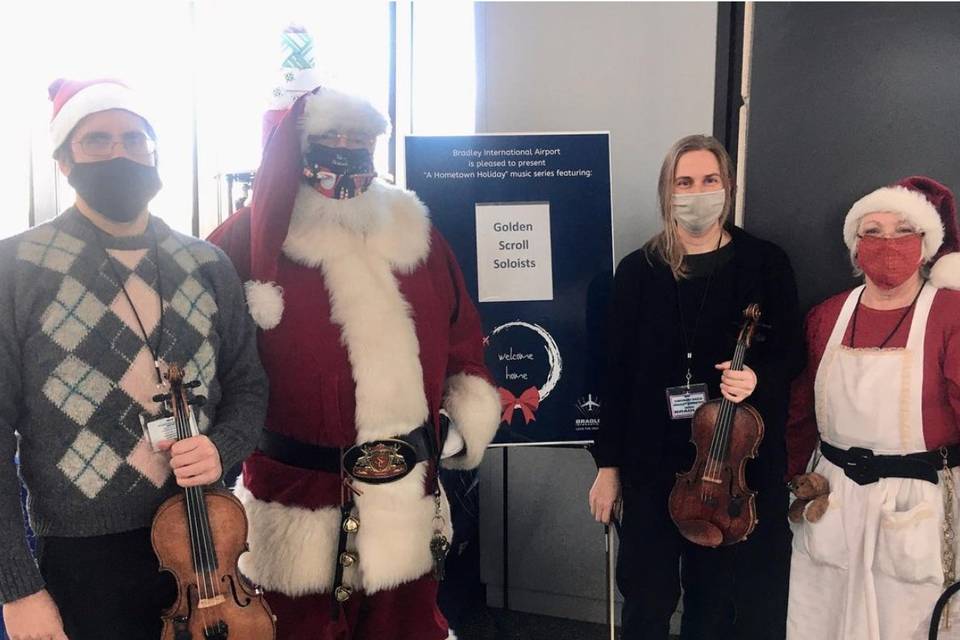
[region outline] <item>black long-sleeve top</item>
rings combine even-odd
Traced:
[[[687,257],[691,277],[676,281],[669,268],[654,253],[641,249],[623,258],[616,272],[609,317],[607,386],[601,410],[601,426],[592,452],[599,467],[619,467],[624,482],[640,486],[665,473],[685,470],[693,460],[694,449],[689,444],[691,420],[670,420],[667,408],[666,388],[685,384],[688,346],[694,355],[691,365],[692,383],[707,383],[711,398],[719,397],[720,373],[713,366],[732,357],[744,309],[753,302],[761,306],[762,322],[745,362],[757,373],[758,386],[748,401],[764,418],[765,432],[757,460],[748,465],[747,483],[754,488],[781,482],[786,462],[784,433],[790,381],[802,369],[803,345],[795,279],[788,257],[778,246],[730,226],[731,243],[712,253]],[[695,338],[691,339],[694,324],[698,324]],[[696,321],[701,302],[704,308]]]

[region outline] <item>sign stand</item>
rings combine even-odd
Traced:
[[[542,132],[405,137],[405,186],[416,193],[430,211],[433,224],[445,238],[460,267],[468,293],[476,302],[485,334],[486,364],[496,381],[503,420],[493,446],[502,446],[502,565],[503,611],[510,612],[510,446],[581,447],[591,442],[600,422],[600,390],[605,366],[604,321],[614,270],[609,132]],[[605,531],[607,614],[612,627],[614,604],[612,535]]]
[[[512,446],[501,446],[502,452],[501,462],[502,466],[502,540],[502,610],[506,613],[511,611],[509,597],[510,580],[509,527],[509,451]],[[606,619],[610,640],[617,640],[616,617],[616,568],[614,544],[614,526],[605,524],[604,529],[605,555]],[[552,448],[557,445],[545,445]],[[615,530],[619,534],[619,525]]]
[[[509,490],[509,447],[503,447],[502,464],[502,506],[503,510],[502,519],[502,550],[503,572],[502,578],[503,598],[503,610],[506,612],[510,611],[509,602],[509,506],[508,502]]]

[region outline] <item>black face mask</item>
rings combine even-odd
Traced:
[[[312,144],[304,155],[304,179],[319,192],[328,197],[339,199],[351,198],[365,191],[376,174],[371,153],[367,148],[352,149]]]
[[[158,192],[162,185],[156,167],[144,165],[123,157],[117,157],[110,160],[73,164],[67,180],[79,196],[97,212],[116,222],[130,222],[139,215]]]

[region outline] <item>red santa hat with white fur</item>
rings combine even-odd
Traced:
[[[365,99],[323,87],[317,87],[298,98],[282,118],[266,144],[260,168],[257,172],[251,206],[250,280],[245,285],[252,316],[261,328],[271,329],[279,324],[283,311],[282,290],[275,284],[278,263],[289,227],[294,203],[302,178],[302,155],[308,135],[317,135],[330,131],[361,133],[375,138],[389,131],[389,120]],[[228,231],[230,219],[209,238],[214,241]]]
[[[958,228],[954,195],[948,187],[926,176],[913,176],[904,179],[893,185],[880,188],[868,194],[856,202],[847,213],[844,226],[844,239],[849,249],[854,252],[858,240],[857,233],[860,221],[865,215],[875,212],[889,212],[898,213],[918,231],[923,233],[922,254],[924,260],[930,268],[929,282],[939,288],[960,289],[960,232]]]
[[[51,83],[48,90],[49,98],[53,104],[53,111],[50,126],[50,136],[53,149],[59,149],[68,138],[71,132],[82,119],[91,114],[112,109],[122,109],[139,116],[146,122],[150,134],[155,137],[149,115],[149,111],[144,105],[137,94],[125,84],[116,79],[70,80],[60,78]]]

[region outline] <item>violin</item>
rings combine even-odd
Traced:
[[[168,499],[157,510],[152,524],[151,541],[160,562],[160,570],[172,573],[178,585],[178,597],[173,606],[162,615],[163,625],[161,640],[272,640],[275,636],[275,619],[260,590],[250,585],[237,569],[238,557],[247,550],[247,521],[243,505],[229,491],[205,487],[186,487],[183,492]],[[154,401],[166,403],[174,418],[178,441],[199,434],[192,412],[192,406],[202,405],[205,400],[202,396],[188,398],[186,390],[199,387],[199,381],[183,383],[183,369],[172,363],[165,376],[170,392],[154,397]]]
[[[697,456],[689,472],[678,474],[669,498],[669,513],[683,537],[696,544],[709,547],[734,544],[747,538],[757,524],[755,493],[745,483],[745,460],[755,457],[764,433],[763,419],[755,408],[745,403],[734,403],[724,397],[706,402],[697,409],[692,418],[691,441],[696,446]],[[743,311],[744,320],[740,330],[731,364],[731,370],[740,371],[760,317],[760,306],[752,303]]]

